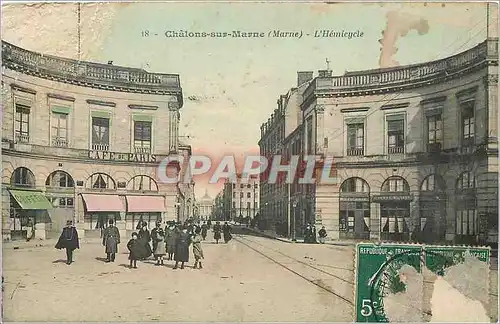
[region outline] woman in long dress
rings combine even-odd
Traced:
[[[189,246],[191,242],[191,238],[189,234],[187,232],[187,228],[183,228],[183,229],[178,235],[176,238],[175,251],[174,259],[175,261],[175,265],[173,269],[177,269],[178,267],[179,262],[181,262],[181,269],[184,269],[184,264],[185,262],[189,262]]]
[[[178,230],[175,226],[171,225],[166,229],[165,234],[166,250],[167,256],[167,260],[173,260],[173,256],[175,252],[176,235],[177,235]]]
[[[141,260],[144,260],[150,257],[152,253],[151,247],[149,242],[151,241],[151,237],[149,231],[148,231],[146,223],[144,221],[143,226],[139,231],[138,234],[138,240],[142,248],[141,254],[140,257]]]

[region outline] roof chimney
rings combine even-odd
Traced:
[[[110,62],[109,60],[107,64],[109,65],[113,65],[113,61],[110,60]]]
[[[300,86],[305,83],[313,79],[313,71],[300,71],[298,72],[297,73],[297,86]]]
[[[332,70],[319,70],[318,72],[318,76],[324,78],[332,77]]]

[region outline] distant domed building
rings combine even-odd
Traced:
[[[198,207],[199,213],[201,220],[206,220],[210,219],[213,210],[214,202],[213,200],[208,193],[207,189],[204,195],[200,200]]]

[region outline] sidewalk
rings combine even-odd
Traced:
[[[304,243],[304,239],[297,239],[295,242],[288,238],[285,238],[277,236],[272,230],[259,230],[254,228],[246,227],[242,227],[242,229],[246,230],[253,233],[261,235],[265,237],[278,240],[283,242],[290,243]],[[333,241],[327,241],[324,243],[328,245],[345,246],[355,246],[358,242],[353,240],[351,241],[346,240],[340,241],[335,241],[331,240]]]
[[[56,242],[57,244],[57,239],[33,239],[29,241],[22,240],[6,241],[2,241],[2,249],[13,249],[15,250],[20,249],[25,249],[41,247],[50,247],[55,248]],[[85,244],[101,244],[101,238],[84,238],[80,240],[80,245]]]

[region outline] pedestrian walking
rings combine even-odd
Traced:
[[[304,241],[304,243],[311,243],[312,239],[311,241],[312,232],[312,228],[310,224],[311,223],[307,223],[305,230]]]
[[[203,240],[205,240],[207,235],[208,229],[208,227],[206,223],[204,222],[201,226],[201,235]]]
[[[319,238],[319,242],[320,244],[324,244],[326,240],[327,233],[325,227],[326,226],[322,226],[322,227],[318,232]]]
[[[166,249],[167,255],[167,260],[173,260],[173,256],[175,252],[175,244],[177,233],[177,227],[173,224],[172,224],[166,229],[165,234]]]
[[[142,227],[139,231],[138,234],[138,240],[143,249],[140,258],[141,260],[145,260],[151,256],[152,252],[150,244],[151,238],[149,230],[148,231],[146,222],[143,222]]]
[[[316,244],[318,243],[317,239],[316,226],[311,226],[311,243]]]
[[[194,265],[194,269],[198,269],[196,268],[202,269],[202,264],[200,260],[205,258],[204,257],[202,246],[202,243],[201,243],[203,239],[201,234],[201,228],[197,227],[195,231],[195,235],[191,238],[193,245],[193,252],[195,260]]]
[[[222,229],[224,238],[224,242],[227,243],[232,239],[232,235],[231,233],[232,231],[231,226],[227,223],[229,222],[225,222],[225,223]]]
[[[132,238],[128,241],[127,246],[127,247],[129,251],[130,268],[138,269],[137,268],[137,260],[140,259],[141,253],[141,248],[140,243],[138,240],[138,234],[135,232],[132,233]]]
[[[158,228],[155,232],[153,237],[154,241],[156,241],[155,247],[153,252],[154,256],[157,261],[157,265],[163,265],[164,263],[164,257],[166,253],[165,234],[162,228]]]
[[[214,238],[216,242],[217,245],[218,243],[218,242],[221,238],[221,233],[222,229],[219,222],[217,221],[214,226],[213,228]]]
[[[181,263],[181,269],[184,269],[184,263],[189,262],[189,246],[191,242],[191,238],[187,231],[187,228],[184,227],[181,232],[177,235],[176,239],[175,248],[174,261],[175,259],[175,265],[173,269],[177,269],[180,261]]]
[[[103,235],[103,239],[102,243],[105,248],[105,252],[107,255],[106,262],[115,262],[115,256],[118,250],[118,245],[120,242],[120,234],[118,228],[114,224],[113,219],[109,219],[109,226],[104,230]]]
[[[211,227],[211,221],[210,218],[207,222],[207,226],[209,230]]]
[[[55,247],[57,249],[66,249],[66,253],[67,259],[66,264],[70,265],[73,261],[73,252],[75,249],[79,249],[79,244],[78,233],[71,220],[68,220],[65,227],[62,232]]]

